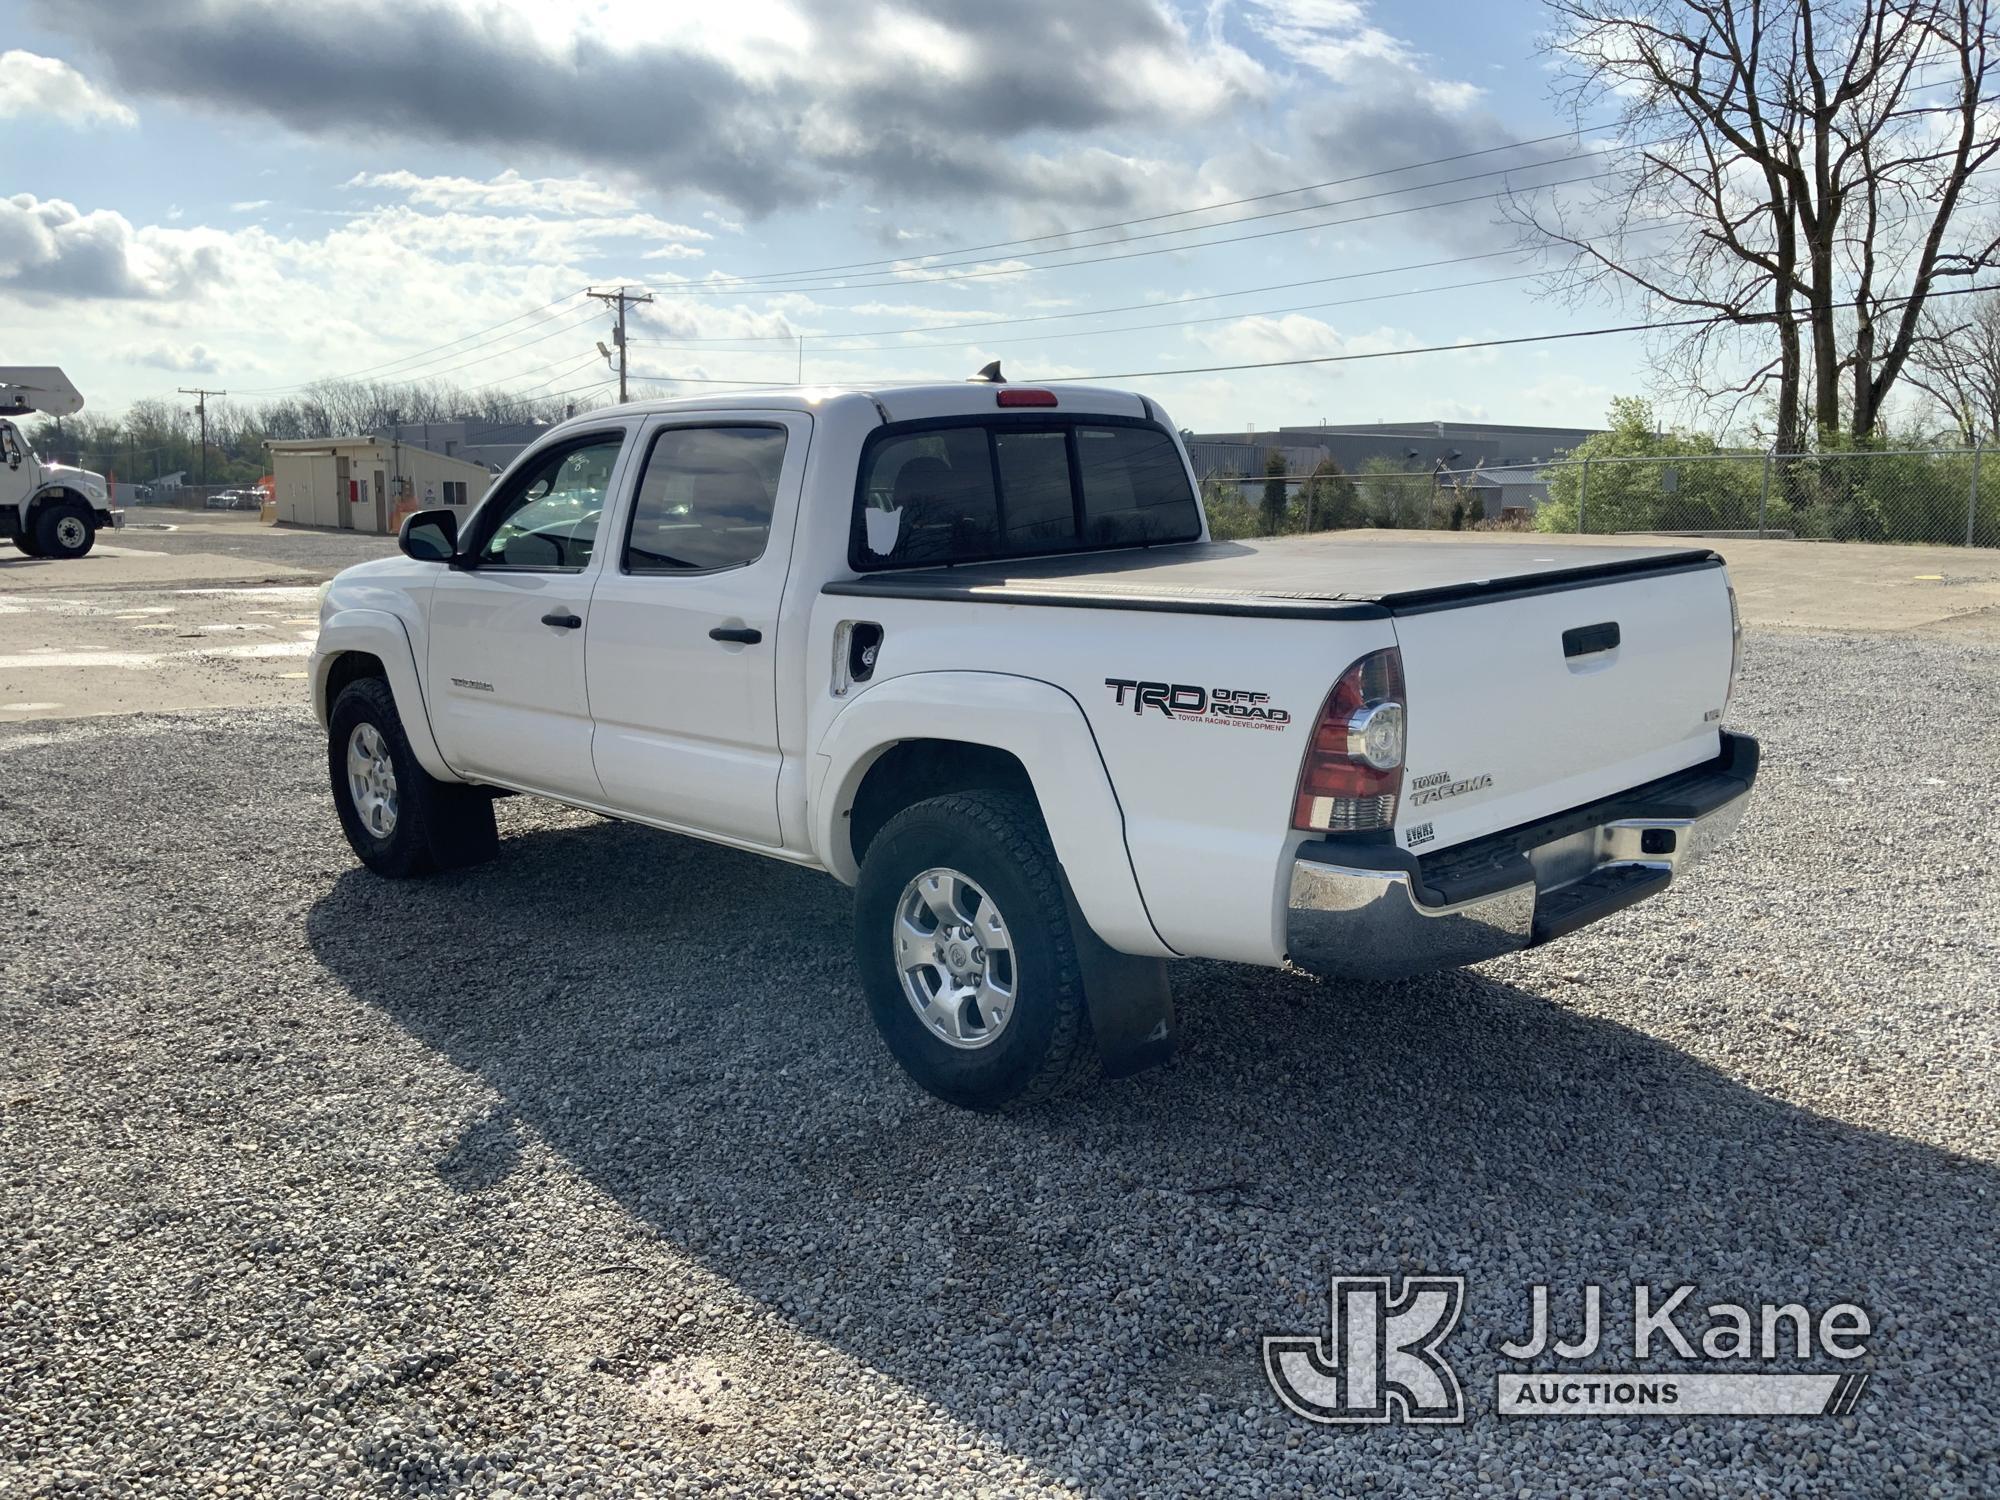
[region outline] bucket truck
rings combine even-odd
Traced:
[[[53,367],[0,366],[0,534],[29,556],[56,559],[79,558],[90,551],[98,530],[123,524],[123,513],[113,508],[110,484],[102,474],[39,459],[12,418],[35,412],[61,417],[81,411],[84,399],[60,370]]]

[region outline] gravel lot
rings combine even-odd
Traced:
[[[2000,972],[2000,651],[1933,640],[1754,634],[1736,720],[1766,740],[1766,771],[1753,815],[1725,854],[1666,896],[1543,952],[1421,982],[1341,989],[1225,965],[1177,969],[1186,1040],[1174,1066],[1020,1118],[958,1114],[907,1085],[874,1039],[847,955],[847,893],[820,876],[514,799],[497,864],[417,886],[389,886],[355,867],[338,835],[310,717],[278,710],[0,725],[0,875],[13,897],[0,962],[0,1494],[795,1494],[1964,1495],[2000,1492],[1995,979]],[[1494,1343],[1522,1332],[1526,1285],[1638,1280],[1739,1300],[1859,1301],[1876,1316],[1868,1394],[1850,1418],[1501,1422],[1493,1413]],[[1450,1347],[1472,1409],[1464,1429],[1316,1429],[1283,1414],[1260,1378],[1257,1335],[1323,1329],[1329,1272],[1464,1271],[1470,1300]]]

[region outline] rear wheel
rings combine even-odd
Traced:
[[[95,526],[90,513],[78,505],[62,505],[43,509],[35,521],[35,541],[38,555],[54,559],[74,559],[86,555],[94,545]]]
[[[479,788],[436,780],[425,771],[410,748],[390,686],[381,678],[363,678],[348,685],[337,698],[329,720],[329,771],[336,808],[349,843],[366,867],[389,878],[402,878],[480,862],[496,853],[497,837],[491,799]]]
[[[1033,801],[1016,793],[980,791],[947,795],[916,804],[891,818],[870,844],[855,894],[857,957],[871,1012],[892,1054],[922,1087],[954,1105],[987,1110],[1026,1105],[1050,1097],[1079,1080],[1096,1064],[1083,979],[1057,862]]]

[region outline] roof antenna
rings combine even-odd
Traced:
[[[1001,361],[996,359],[980,369],[970,380],[991,383],[1006,383],[1001,367]]]

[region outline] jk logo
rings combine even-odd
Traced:
[[[1464,1305],[1465,1279],[1457,1276],[1411,1276],[1403,1278],[1400,1293],[1393,1297],[1388,1276],[1334,1276],[1331,1281],[1329,1329],[1323,1337],[1271,1335],[1263,1340],[1264,1371],[1280,1401],[1295,1414],[1321,1424],[1406,1422],[1461,1425],[1465,1418],[1463,1396],[1456,1374],[1437,1349],[1456,1327]]]

